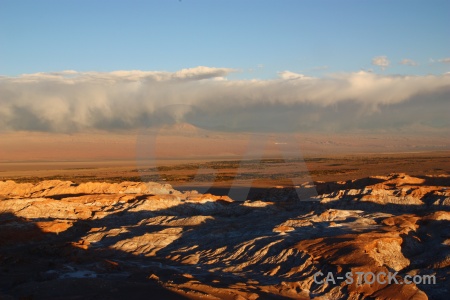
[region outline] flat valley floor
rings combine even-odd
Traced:
[[[236,186],[249,186],[253,188],[270,188],[276,186],[284,186],[288,187],[309,181],[320,182],[344,181],[372,176],[384,176],[393,173],[405,173],[416,176],[450,174],[450,151],[441,151],[437,152],[422,152],[374,154],[369,153],[345,155],[295,157],[286,159],[277,157],[254,159],[220,158],[216,159],[186,160],[129,161],[117,160],[76,161],[4,162],[0,163],[0,180],[13,180],[17,182],[38,182],[44,180],[66,180],[78,183],[93,181],[100,182],[117,183],[125,181],[154,181],[170,184],[176,188],[187,189],[204,188],[211,188],[211,192],[223,193],[224,189]]]

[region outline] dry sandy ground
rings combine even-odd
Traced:
[[[216,186],[220,187],[246,185],[258,187],[270,187],[276,185],[294,185],[308,180],[321,181],[347,180],[375,175],[385,175],[395,172],[403,172],[414,175],[445,174],[449,172],[450,140],[447,133],[441,132],[414,134],[404,132],[360,134],[306,133],[291,134],[281,133],[237,133],[209,131],[183,123],[162,128],[112,133],[97,132],[68,134],[33,132],[0,132],[0,180],[11,179],[22,181],[27,180],[60,179],[84,182],[91,180],[117,182],[125,180],[164,180],[176,186]],[[245,162],[252,159],[257,161],[263,159],[273,159],[259,164]],[[196,172],[200,175],[215,173],[216,177],[195,176]]]
[[[299,156],[312,157],[348,154],[375,153],[402,153],[440,151],[450,151],[450,141],[448,132],[431,132],[427,133],[393,132],[339,134],[333,133],[244,133],[218,132],[201,129],[188,124],[176,124],[168,128],[141,130],[114,133],[104,132],[75,133],[71,134],[32,132],[0,132],[0,162],[66,161],[132,161],[138,158],[162,160],[175,159],[201,159],[216,160],[225,158],[236,159],[255,156],[259,151],[269,156]]]
[[[405,173],[413,175],[429,175],[450,174],[450,151],[432,152],[403,153],[381,154],[363,154],[308,156],[296,159],[264,158],[255,161],[239,160],[235,158],[230,158],[223,160],[185,160],[131,161],[110,160],[88,161],[26,162],[4,162],[0,164],[0,180],[6,180],[10,179],[21,182],[34,182],[49,179],[71,180],[78,183],[92,181],[120,182],[128,180],[135,181],[159,181],[169,183],[176,187],[184,188],[191,187],[223,187],[236,186],[271,187],[279,185],[288,186],[309,181],[334,181],[354,179],[377,175],[387,175],[391,173]]]

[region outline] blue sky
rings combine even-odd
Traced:
[[[330,73],[353,72],[370,69],[381,74],[412,74],[416,75],[441,74],[450,71],[450,64],[438,61],[450,57],[450,1],[213,1],[173,0],[155,1],[19,1],[0,0],[0,75],[13,76],[28,73],[60,71],[65,70],[107,72],[117,70],[157,70],[173,72],[185,68],[204,66],[237,69],[241,72],[229,74],[230,79],[249,78],[267,79],[276,77],[278,72],[287,70],[309,76],[322,76]],[[372,64],[372,58],[385,55],[390,63],[384,68]],[[404,58],[416,62],[415,66],[399,64]]]

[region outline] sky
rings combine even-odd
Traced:
[[[172,71],[199,66],[237,68],[243,73],[235,74],[239,78],[273,78],[278,72],[287,70],[316,76],[332,72],[347,72],[371,69],[389,74],[439,74],[449,71],[449,66],[438,62],[450,57],[450,1],[346,1],[218,1],[171,0],[163,1],[47,1],[0,0],[0,75],[15,76],[26,73],[72,70],[81,71],[149,70]],[[372,64],[373,58],[386,56],[390,63],[383,72],[382,67]]]
[[[125,130],[164,122],[160,112],[172,109],[167,118],[219,130],[320,131],[401,130],[449,130],[450,124],[446,115],[450,108],[450,1],[193,1],[188,0],[142,1],[18,1],[0,0],[0,131],[11,130],[69,132],[91,130]]]

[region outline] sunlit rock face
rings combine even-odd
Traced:
[[[445,299],[450,293],[450,177],[413,177],[402,173],[343,182],[316,182],[319,195],[305,201],[299,201],[292,189],[280,187],[269,189],[256,198],[242,202],[223,196],[176,191],[168,184],[133,182],[76,184],[71,182],[45,181],[35,184],[28,183],[0,182],[0,298],[56,299],[73,297],[80,299],[101,295],[112,300],[152,294],[156,299],[312,299],[360,299],[367,298],[390,299]],[[316,283],[313,277],[318,271],[343,276],[348,272],[396,272],[399,279],[407,275],[434,275],[436,284],[349,284],[344,281]]]

